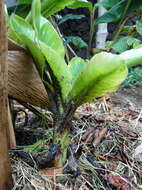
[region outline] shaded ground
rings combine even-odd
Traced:
[[[19,147],[11,152],[12,158],[13,177],[15,182],[14,189],[21,190],[30,190],[34,189],[39,190],[53,189],[72,190],[114,190],[112,189],[121,190],[137,190],[142,188],[142,143],[142,88],[131,87],[133,88],[125,88],[116,93],[113,94],[109,97],[103,98],[93,102],[84,105],[78,109],[77,113],[81,120],[74,121],[74,126],[73,133],[71,136],[71,153],[68,158],[68,162],[65,167],[54,170],[44,169],[45,170],[38,169],[40,160],[48,153],[48,143],[50,136],[51,129],[45,131],[47,140],[36,146],[34,151],[23,151],[23,149]],[[26,143],[27,138],[30,133],[30,140],[34,142],[38,139],[40,139],[40,136],[36,137],[36,133],[39,135],[39,131],[43,131],[41,128],[41,122],[37,121],[28,127],[24,127],[25,135],[24,133],[19,137],[19,133],[17,133],[17,139],[23,138],[25,140],[25,144],[29,144],[29,139]],[[37,133],[37,126],[39,130]]]

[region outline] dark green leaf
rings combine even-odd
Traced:
[[[85,17],[85,15],[78,15],[72,14],[68,14],[64,16],[60,19],[59,25],[60,24],[61,24],[67,21],[68,20],[81,19]]]
[[[108,2],[109,8],[107,12],[103,15],[97,19],[96,18],[95,24],[105,23],[114,22],[120,20],[123,14],[128,1],[126,0],[122,0],[118,2],[119,1],[115,0],[116,4],[114,4],[112,0],[105,0],[104,3],[103,2],[103,0],[101,4],[105,4],[104,5],[105,7],[107,6],[107,2]],[[133,0],[132,0],[130,4],[126,14],[125,16],[126,16],[130,14],[134,11],[140,9],[140,8],[142,5],[142,1],[138,0],[139,1]]]
[[[104,7],[105,8],[109,10],[110,9],[114,6],[121,1],[123,0],[103,0],[98,3],[99,5]]]
[[[66,40],[65,44],[71,43],[75,46],[79,47],[80,48],[86,48],[88,46],[86,42],[81,39],[80,37],[76,36],[66,36],[65,39]]]
[[[103,15],[97,19],[95,20],[95,24],[105,23],[114,22],[119,20],[123,14],[124,8],[126,6],[126,2],[127,1],[123,0],[121,1],[115,5],[108,11]]]

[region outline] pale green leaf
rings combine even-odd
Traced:
[[[100,97],[110,92],[116,91],[121,83],[123,82],[126,77],[128,72],[123,60],[117,55],[114,55],[110,53],[103,52],[98,54],[97,54],[91,59],[89,64],[87,65],[86,69],[84,69],[82,73],[77,79],[72,89],[71,94],[75,103],[79,105],[83,103],[91,100],[94,98]]]
[[[73,84],[75,82],[77,78],[82,72],[86,67],[87,65],[87,61],[86,61],[79,57],[76,57],[72,58],[68,65],[70,71],[72,75]]]
[[[72,85],[72,81],[71,74],[69,71],[68,67],[63,57],[62,57],[53,49],[44,43],[42,42],[40,42],[40,44],[41,50],[45,57],[47,61],[47,63],[50,68],[51,69],[56,80],[55,83],[57,80],[58,85],[60,88],[62,97],[64,101],[65,101],[67,97]]]
[[[36,63],[38,69],[41,75],[42,75],[45,65],[45,61],[44,57],[41,52],[36,41],[35,33],[31,26],[22,18],[16,15],[12,15],[10,21],[10,26],[11,32],[12,30],[14,35],[13,38],[16,34],[17,38],[15,39],[20,39],[20,43],[21,43],[30,50],[31,53]],[[12,38],[11,38],[11,39],[15,40]],[[16,40],[17,42],[19,41],[17,40]]]
[[[124,52],[119,55],[125,62],[125,63],[127,66],[128,67],[132,67],[137,65],[142,64],[142,48],[138,48],[140,49],[134,49],[128,50]]]
[[[33,0],[31,11],[32,17],[32,22],[35,30],[38,34],[38,32],[40,29],[40,25],[41,11],[41,5],[40,0]]]
[[[39,39],[46,44],[55,50],[59,54],[63,57],[65,56],[65,52],[64,47],[62,40],[59,35],[58,33],[53,26],[47,19],[46,21],[42,26],[39,33]]]
[[[35,33],[31,25],[22,18],[21,17],[14,14],[12,14],[12,16],[10,18],[10,25],[14,30],[15,32],[26,35],[27,36],[33,41],[34,41],[35,37]]]

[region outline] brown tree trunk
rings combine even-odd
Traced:
[[[8,136],[7,132],[8,126],[8,103],[7,105],[8,99],[8,94],[7,89],[8,77],[7,58],[7,45],[6,32],[6,28],[4,20],[4,0],[1,0],[0,3],[0,190],[11,190],[12,188],[11,171],[9,158],[8,151],[8,140],[7,136]]]

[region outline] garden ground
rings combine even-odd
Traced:
[[[142,91],[140,87],[129,86],[128,88],[123,88],[116,93],[112,94],[108,97],[102,98],[96,101],[85,104],[77,110],[72,130],[73,134],[69,137],[72,139],[68,156],[68,161],[64,168],[60,168],[56,169],[52,168],[42,169],[44,164],[45,159],[47,159],[48,146],[50,139],[52,128],[45,129],[44,133],[46,134],[45,140],[40,141],[32,146],[28,146],[24,148],[20,146],[11,151],[12,171],[13,172],[14,186],[13,190],[29,190],[33,189],[40,190],[52,189],[73,190],[109,190],[113,189],[120,190],[137,190],[142,188],[142,170],[141,166],[142,158]],[[25,125],[23,134],[20,134],[20,126],[23,130],[22,122],[23,116],[19,120],[17,119],[16,129],[17,133],[17,142],[23,145],[25,140],[25,145],[32,143],[41,138],[39,132],[43,133],[43,121],[40,122],[28,111],[29,119],[31,116],[32,124]],[[19,114],[24,115],[24,112],[19,112]],[[19,139],[23,139],[23,141],[19,141]],[[29,133],[30,138],[27,138]]]

